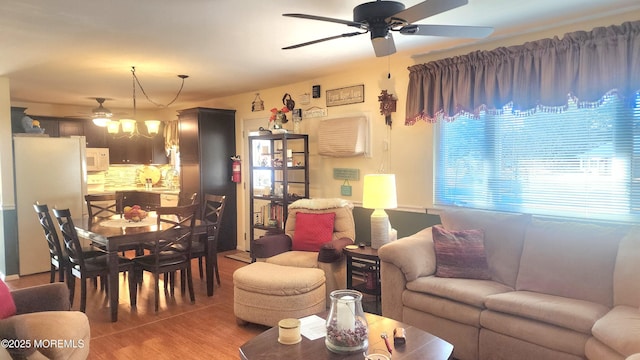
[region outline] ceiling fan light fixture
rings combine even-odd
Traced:
[[[104,98],[94,98],[100,105],[92,110],[92,117],[93,123],[97,126],[102,127],[106,127],[112,116],[112,112],[108,109],[103,106],[103,104],[106,99]]]
[[[106,127],[111,120],[109,118],[105,117],[96,117],[92,119],[92,120],[95,125],[101,127]]]

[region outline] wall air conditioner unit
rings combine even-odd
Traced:
[[[370,137],[370,126],[368,117],[365,115],[357,115],[323,120],[319,124],[318,139],[318,154],[331,157],[347,157],[364,156],[369,157],[371,154]]]

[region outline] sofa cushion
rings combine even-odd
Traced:
[[[625,360],[625,356],[622,355],[597,339],[595,337],[591,336],[585,345],[585,357],[588,359],[593,359],[616,360]]]
[[[261,262],[256,262],[237,269],[233,274],[234,287],[247,291],[246,292],[270,295],[289,296],[308,293],[317,288],[325,285],[325,276],[322,270],[315,268],[294,268]]]
[[[292,249],[296,251],[311,251],[318,252],[323,244],[331,241],[334,227],[335,213],[332,212],[319,214],[298,212],[296,216],[297,225],[295,229],[292,244]]]
[[[271,257],[265,259],[265,262],[278,265],[285,266],[297,267],[302,268],[317,268],[318,264],[317,253],[313,252],[303,251],[287,251]]]
[[[558,326],[582,333],[589,334],[594,323],[601,317],[607,313],[609,309],[601,304],[551,295],[525,291],[516,291],[486,296],[485,305],[488,309],[500,312],[534,320]]]
[[[594,324],[592,331],[593,336],[600,341],[622,354],[626,356],[636,353],[640,353],[640,310],[635,307],[620,305],[622,306],[616,306]]]
[[[407,283],[406,288],[411,291],[435,295],[444,298],[467,304],[480,308],[484,308],[484,300],[489,295],[512,291],[513,289],[500,283],[488,280],[457,279],[434,277],[436,276],[426,276]]]
[[[541,322],[490,310],[485,310],[480,314],[481,333],[480,352],[492,355],[481,357],[481,359],[537,360],[542,359],[554,360],[559,359],[565,360],[572,359],[584,359],[585,346],[591,335]],[[490,339],[491,332],[504,335],[503,341],[496,342],[496,338]],[[492,352],[491,346],[507,347],[507,351],[497,350],[498,354]],[[533,348],[528,344],[538,345]]]
[[[441,212],[440,216],[443,227],[448,230],[484,229],[484,244],[492,280],[500,282],[511,287],[515,287],[526,226],[530,219],[530,215],[465,209],[446,208]]]
[[[4,281],[0,279],[0,319],[4,319],[16,314],[16,306],[14,300],[8,287]]]
[[[403,292],[403,321],[409,323],[416,325],[424,330],[433,330],[434,323],[424,324],[415,321],[423,316],[415,316],[407,317],[407,309],[411,309],[424,314],[430,314],[436,317],[452,321],[456,323],[468,325],[478,328],[479,324],[480,314],[483,309],[472,305],[462,303],[432,295],[408,290]]]
[[[483,230],[445,230],[440,224],[432,227],[434,245],[435,249],[436,263],[436,276],[440,277],[455,278],[482,279],[490,279],[484,245],[484,234]]]
[[[640,227],[633,227],[621,241],[619,245],[614,274],[613,287],[614,285],[614,305],[640,306],[640,282],[637,275],[640,274]]]
[[[599,303],[611,307],[613,300],[613,274],[619,242],[626,232],[619,227],[613,226],[609,227],[569,221],[550,221],[533,219],[527,229],[516,287],[517,290],[524,290]]]

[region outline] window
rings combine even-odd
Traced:
[[[520,114],[507,106],[499,112],[481,112],[479,119],[461,116],[451,122],[439,121],[436,130],[436,155],[435,204],[440,205],[453,205],[475,208],[598,219],[640,220],[640,96],[636,95],[636,103],[633,108],[617,95],[608,95],[592,106],[580,107],[571,99],[566,109],[540,111],[530,114]]]

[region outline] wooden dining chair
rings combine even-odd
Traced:
[[[192,193],[188,193],[180,192],[178,195],[178,201],[177,206],[185,206],[187,205],[196,204],[198,200],[198,196],[197,192]],[[174,290],[175,280],[175,272],[171,273],[165,273],[164,276],[165,281],[164,282],[164,288],[166,292],[170,287],[172,295]],[[184,279],[181,287],[183,294],[184,292]]]
[[[198,199],[198,194],[197,192],[191,193],[184,193],[180,192],[178,196],[178,206],[182,206],[189,205],[197,203]]]
[[[50,283],[54,283],[57,273],[59,282],[64,282],[69,261],[66,252],[60,242],[56,226],[51,217],[47,204],[39,204],[37,201],[33,206],[44,232],[45,237],[49,249],[50,261],[51,265],[50,272]],[[84,257],[91,257],[100,255],[105,253],[97,249],[90,248],[88,249],[83,249]]]
[[[93,257],[85,257],[71,216],[69,209],[55,209],[54,207],[53,212],[56,218],[61,232],[63,236],[65,247],[69,262],[67,273],[70,295],[70,302],[73,304],[75,289],[75,278],[81,279],[81,296],[80,311],[85,312],[87,291],[86,286],[86,280],[101,277],[104,279],[108,278],[109,272],[106,254]],[[119,272],[128,272],[128,277],[130,297],[130,303],[132,308],[136,308],[137,292],[137,285],[136,281],[133,261],[124,257],[118,256],[118,268]],[[107,286],[107,292],[110,290]]]
[[[85,195],[85,200],[87,207],[89,221],[94,221],[100,218],[110,217],[115,215],[118,216],[122,215],[124,196],[122,192],[114,192],[116,193],[100,194],[89,194]],[[130,246],[125,246],[120,249],[122,252],[122,256],[126,256],[126,251],[131,250],[136,251],[136,254],[140,254],[142,250],[139,245],[132,245]],[[104,251],[104,247],[101,247]]]
[[[50,283],[54,283],[57,273],[58,275],[58,281],[64,282],[68,260],[63,252],[55,226],[49,212],[48,205],[44,204],[40,204],[36,202],[33,206],[36,213],[37,213],[38,219],[44,231],[46,241],[48,245],[51,265],[50,270]]]
[[[226,196],[222,195],[205,194],[201,215],[201,219],[209,222],[214,228],[214,251],[217,251],[217,244],[223,213],[224,212]],[[207,257],[209,243],[207,234],[202,234],[198,237],[194,237],[192,242],[191,259],[198,259],[198,267],[200,280],[204,278],[203,260]],[[218,286],[221,284],[216,254],[212,259],[212,263]],[[167,274],[171,277],[168,283],[165,280],[165,290],[169,284],[173,290],[175,274]],[[184,274],[181,272],[181,291],[184,292]]]
[[[91,194],[85,195],[85,200],[87,207],[89,219],[109,217],[120,214],[119,209],[122,199],[122,194],[118,193],[112,193],[108,194]]]
[[[214,250],[217,254],[217,244],[226,201],[226,196],[222,195],[205,194],[202,211],[201,219],[210,223],[214,228]],[[206,234],[202,234],[199,238],[194,239],[191,257],[198,259],[199,273],[200,278],[203,279],[203,259],[206,258],[208,250],[209,242]],[[216,255],[212,259],[214,271],[218,285],[220,285],[220,278]]]
[[[161,274],[170,274],[180,270],[186,272],[186,280],[188,284],[191,302],[195,302],[195,295],[193,285],[191,268],[190,264],[192,239],[194,230],[198,203],[184,206],[168,207],[160,207],[156,209],[158,229],[162,229],[154,240],[146,246],[150,251],[148,255],[137,256],[134,260],[137,269],[152,273],[154,277],[155,311],[159,310],[159,278]]]

